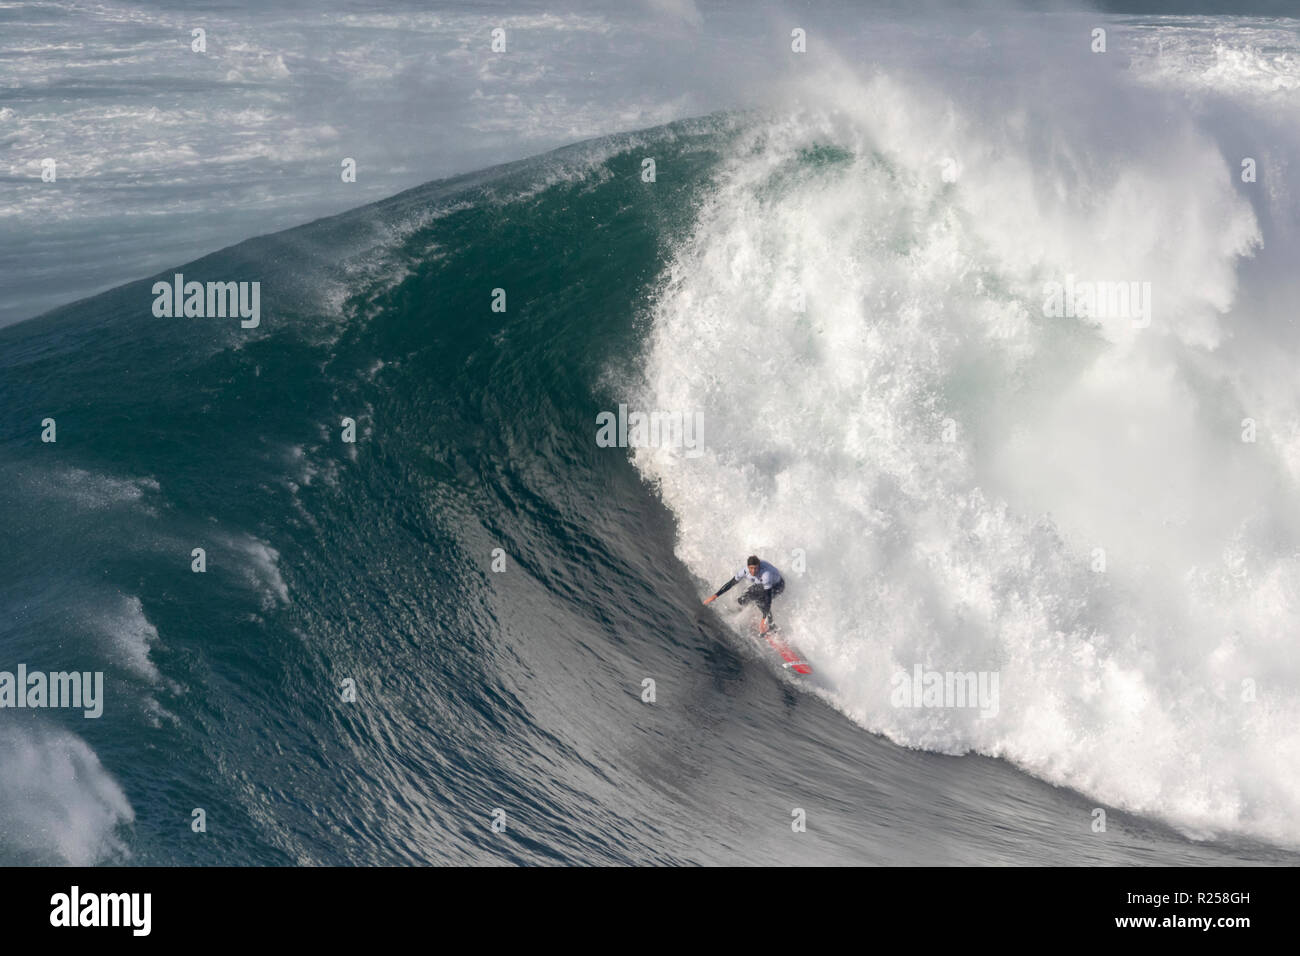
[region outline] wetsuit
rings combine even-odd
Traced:
[[[755,601],[770,625],[772,624],[771,604],[774,597],[782,593],[784,589],[784,580],[779,570],[766,561],[759,561],[758,575],[751,575],[745,567],[715,593],[715,597],[721,596],[741,580],[748,580],[752,584],[738,599],[738,604],[742,606]]]

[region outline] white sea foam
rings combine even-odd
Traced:
[[[134,821],[134,811],[119,785],[104,769],[95,753],[81,738],[60,730],[38,727],[0,726],[0,861],[18,859],[45,864],[89,865],[123,855],[125,851],[116,828]]]
[[[152,682],[160,680],[160,673],[148,654],[159,638],[157,628],[147,619],[141,600],[133,595],[120,595],[110,602],[108,607],[101,607],[95,610],[93,620],[87,624],[107,638],[117,661],[133,673]]]
[[[913,747],[996,755],[1108,805],[1162,817],[1195,836],[1235,832],[1300,846],[1300,660],[1291,648],[1300,624],[1300,484],[1295,374],[1300,344],[1288,331],[1291,282],[1286,233],[1267,232],[1254,212],[1280,195],[1238,191],[1237,158],[1207,115],[1126,71],[1097,78],[1085,99],[1068,96],[1069,70],[1015,77],[1038,102],[993,102],[997,89],[937,93],[915,78],[823,67],[737,146],[659,288],[645,360],[644,407],[705,410],[705,454],[689,460],[668,449],[638,448],[634,460],[679,519],[679,557],[710,585],[753,551],[790,571],[794,549],[806,551],[807,574],[793,574],[779,614],[826,679],[832,701],[861,725]],[[1042,313],[1043,282],[1067,275],[1152,282],[1156,308],[1146,329],[1128,319],[1049,318]],[[919,664],[928,670],[999,672],[1001,704],[991,719],[965,709],[906,709],[890,706],[891,676]],[[1242,442],[1243,418],[1263,421],[1259,442]],[[1265,134],[1296,149],[1296,130],[1280,124]],[[1295,220],[1295,205],[1268,208],[1269,220]],[[1240,288],[1250,256],[1260,256],[1248,289]]]
[[[279,570],[280,553],[266,542],[247,534],[221,536],[220,541],[231,553],[236,565],[232,570],[260,595],[263,609],[270,610],[280,603],[288,603],[290,599],[289,590]]]
[[[42,481],[43,491],[52,498],[70,500],[79,507],[90,510],[100,510],[124,504],[132,504],[143,501],[148,493],[160,491],[160,484],[153,478],[123,478],[91,472],[78,468],[56,470],[49,478]]]

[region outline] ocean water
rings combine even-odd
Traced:
[[[54,709],[0,710],[0,862],[129,864],[1295,864],[1300,843],[1300,655],[1296,654],[1300,455],[1295,330],[1300,43],[1293,20],[1081,14],[898,18],[840,9],[808,14],[826,48],[758,75],[759,42],[789,43],[784,13],[661,3],[640,34],[595,6],[555,30],[636,68],[716,48],[720,62],[647,92],[621,75],[604,97],[551,74],[582,59],[571,47],[534,53],[532,96],[495,142],[480,129],[422,160],[474,170],[195,258],[204,249],[338,209],[348,200],[258,182],[248,158],[228,161],[233,191],[267,189],[269,206],[231,214],[206,147],[187,187],[172,156],[136,202],[110,164],[82,180],[50,227],[64,264],[25,238],[55,200],[24,182],[5,215],[3,274],[28,304],[135,279],[0,331],[0,669],[104,672],[104,716]],[[727,599],[706,610],[699,602],[755,550],[788,573],[777,616],[817,671],[802,682],[779,670]],[[155,317],[154,281],[260,282],[261,319]],[[699,420],[698,447],[601,447],[596,417],[621,405]],[[1044,315],[1048,282],[1149,282],[1149,308],[1135,316]],[[42,71],[28,20],[1,105],[18,123],[76,100]],[[899,674],[996,674],[994,707],[899,707]],[[50,6],[80,24],[116,17],[123,45],[182,15],[147,6]],[[264,127],[324,122],[321,89],[282,78]],[[426,14],[351,11],[375,31],[378,60]],[[242,108],[260,87],[245,77],[193,91],[196,102]],[[100,239],[153,204],[157,212],[132,253]],[[556,90],[593,105],[583,126],[555,103]],[[1094,55],[1082,41],[1095,21],[1108,27],[1110,52]],[[455,115],[469,89],[427,97]],[[530,157],[487,167],[482,149]],[[176,87],[172,74],[141,82],[155,93]],[[313,61],[281,55],[289,78]],[[302,38],[326,23],[303,14]]]

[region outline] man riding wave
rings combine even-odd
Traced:
[[[762,561],[753,554],[746,559],[746,567],[737,572],[735,576],[702,603],[708,605],[743,579],[751,582],[750,587],[738,597],[737,604],[742,607],[750,603],[756,603],[763,615],[761,629],[766,630],[774,625],[771,608],[773,598],[782,593],[785,585],[782,575],[778,569],[767,561]]]

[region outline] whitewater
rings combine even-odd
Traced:
[[[1300,656],[1295,652],[1300,575],[1295,314],[1298,205],[1285,174],[1300,145],[1295,44],[1270,56],[1209,41],[1201,28],[1156,28],[1129,72],[1094,69],[1082,49],[1063,78],[1059,61],[1044,56],[1026,94],[996,81],[960,92],[842,65],[809,77],[777,115],[755,124],[725,168],[651,306],[643,405],[704,410],[711,442],[699,460],[641,448],[635,460],[681,522],[677,555],[705,581],[753,549],[777,562],[807,561],[787,600],[794,633],[826,676],[826,698],[863,727],[913,748],[1000,756],[1043,779],[1176,824],[1188,834],[1245,833],[1295,846],[1300,837]],[[892,707],[890,678],[917,665],[946,672],[999,672],[1002,710],[990,720],[968,711]],[[1151,284],[1150,326],[1131,316],[1066,318],[1045,314],[1045,286],[1073,276]],[[1245,157],[1259,166],[1258,182],[1240,181]]]

